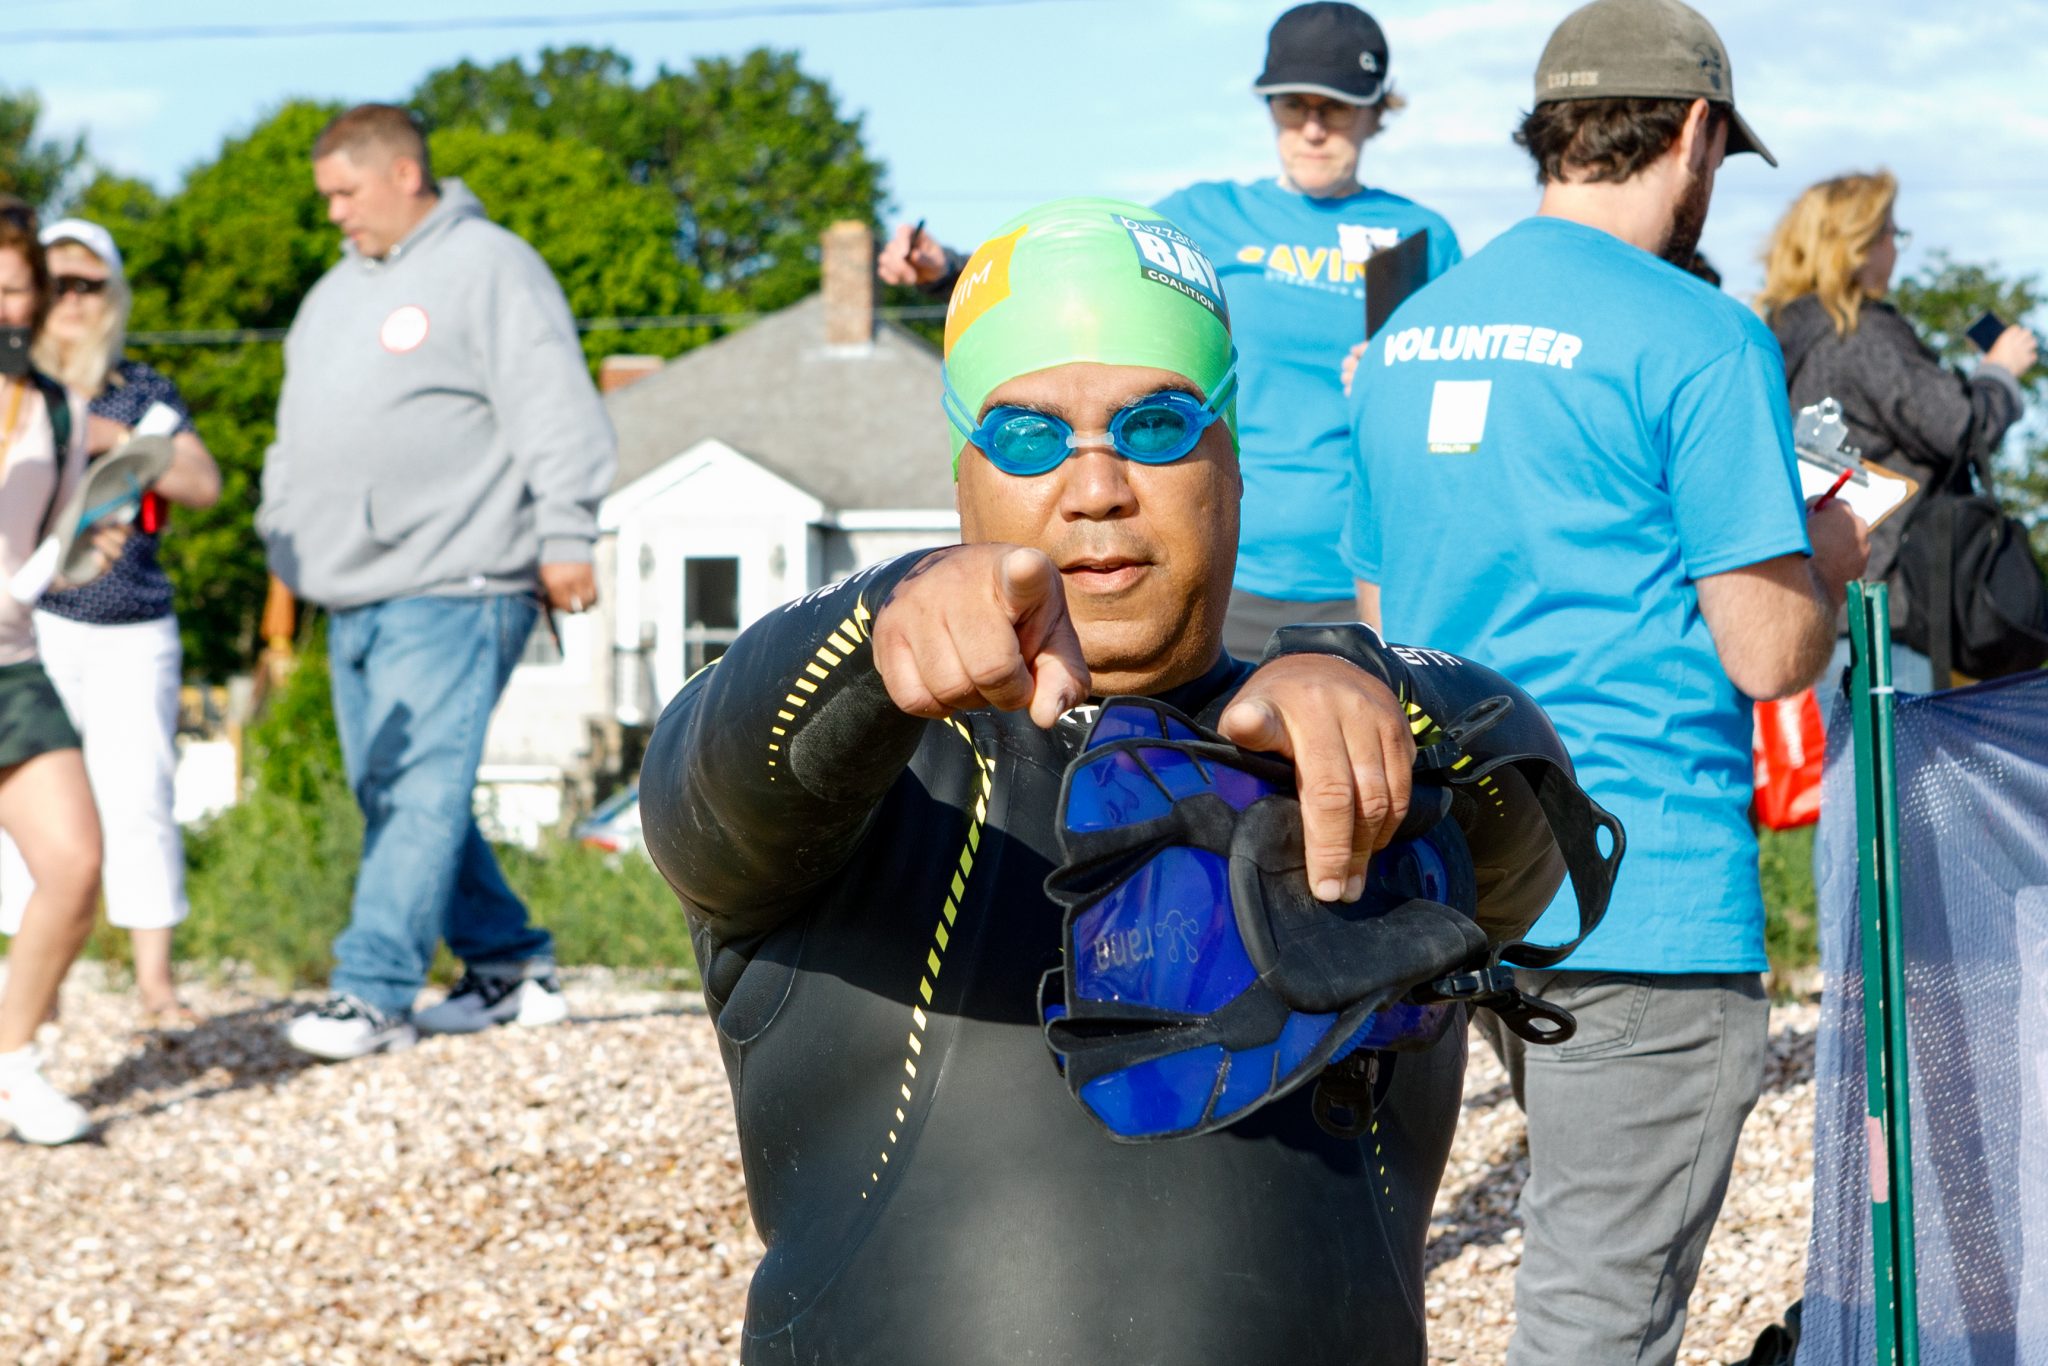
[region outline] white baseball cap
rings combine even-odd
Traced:
[[[108,230],[96,223],[80,218],[72,217],[60,220],[43,228],[40,234],[40,241],[46,248],[64,242],[75,243],[84,247],[105,262],[116,275],[125,275],[121,254]]]

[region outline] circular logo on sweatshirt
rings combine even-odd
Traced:
[[[422,344],[428,335],[430,326],[428,315],[421,307],[414,305],[403,305],[389,314],[380,327],[379,338],[385,350],[400,354],[412,351]]]

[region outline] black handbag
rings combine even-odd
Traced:
[[[2025,525],[2010,516],[1987,493],[1924,492],[1900,543],[1897,565],[1910,608],[1898,639],[1932,659],[1935,688],[1949,687],[1954,672],[1984,680],[2038,668],[2048,661],[2048,584],[2033,554]],[[1982,489],[1990,489],[1988,462],[1980,456],[1970,463]]]

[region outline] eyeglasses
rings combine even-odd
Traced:
[[[1230,366],[1206,402],[1178,390],[1164,390],[1136,400],[1115,412],[1104,432],[1078,433],[1061,417],[1016,405],[998,405],[977,423],[945,375],[944,406],[949,422],[1005,473],[1022,477],[1040,476],[1060,466],[1072,451],[1105,444],[1126,459],[1149,465],[1168,465],[1189,455],[1218,416],[1235,388],[1235,355]]]
[[[108,279],[65,275],[59,275],[52,279],[53,296],[60,299],[68,295],[93,296],[102,294],[107,290],[109,283]]]
[[[1268,104],[1277,122],[1284,128],[1295,129],[1303,127],[1312,115],[1327,130],[1340,133],[1352,130],[1369,106],[1328,99],[1311,100],[1295,94],[1282,94],[1269,97]]]

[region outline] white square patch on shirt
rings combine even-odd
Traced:
[[[1401,238],[1397,229],[1373,227],[1354,223],[1338,223],[1340,254],[1346,263],[1362,263],[1377,251],[1396,245]]]
[[[1440,380],[1435,383],[1427,431],[1428,449],[1433,454],[1477,454],[1483,439],[1490,398],[1491,380]]]

